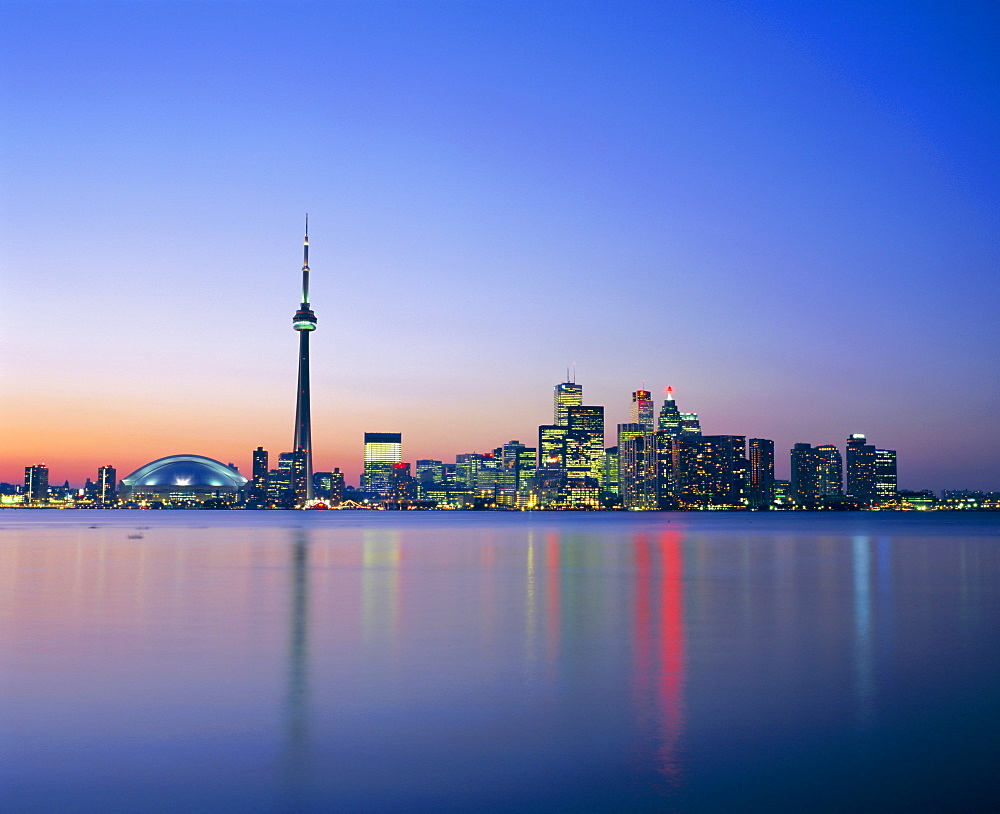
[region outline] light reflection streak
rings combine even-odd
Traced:
[[[284,779],[288,809],[293,810],[300,808],[306,780],[309,743],[308,720],[309,695],[308,672],[309,648],[309,543],[306,530],[294,528],[291,542],[289,635],[286,704],[286,741],[284,767]]]
[[[535,669],[537,657],[537,603],[535,579],[535,536],[534,531],[529,531],[528,536],[526,575],[525,643],[525,683],[532,683],[536,677]]]
[[[854,536],[853,541],[854,607],[855,611],[855,690],[857,698],[856,721],[862,727],[867,727],[871,723],[874,692],[874,680],[871,623],[871,610],[870,539],[866,536]]]
[[[547,656],[550,670],[555,668],[560,649],[561,608],[560,599],[560,538],[558,533],[549,533],[546,538],[546,582]]]
[[[653,736],[657,743],[657,772],[674,787],[683,781],[680,748],[685,722],[684,692],[685,670],[685,650],[682,531],[664,531],[659,534],[654,552],[648,534],[638,533],[633,540],[635,575],[633,626],[635,693],[640,711],[640,731],[650,722],[655,729]]]

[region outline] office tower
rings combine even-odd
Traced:
[[[252,474],[250,486],[250,494],[252,499],[259,500],[264,499],[266,495],[268,471],[269,471],[269,453],[262,447],[257,447],[252,454]]]
[[[478,474],[484,458],[484,454],[472,452],[474,453],[464,453],[456,455],[455,472],[455,477],[458,484],[463,488],[469,490],[474,490],[478,482]]]
[[[321,499],[328,500],[330,499],[332,479],[332,472],[314,472],[312,477],[313,485],[313,497]]]
[[[113,505],[117,500],[116,490],[117,486],[116,470],[111,464],[98,468],[97,498],[102,505]]]
[[[673,387],[667,387],[666,394],[666,399],[662,405],[658,420],[657,429],[666,433],[671,437],[679,437],[682,432],[682,416],[678,409],[673,396]]]
[[[774,480],[774,441],[767,439],[752,438],[748,440],[749,478],[749,488],[748,497],[750,506],[757,509],[770,508],[774,502],[775,493]]]
[[[847,472],[847,497],[857,501],[860,505],[865,506],[872,504],[876,500],[875,446],[867,444],[866,437],[862,434],[852,434],[848,439],[846,444]]]
[[[838,448],[831,444],[816,446],[815,451],[818,470],[818,483],[820,494],[826,496],[843,496],[843,467],[842,458]]]
[[[790,453],[791,496],[798,503],[813,503],[819,500],[820,494],[818,472],[815,456],[815,451],[809,443],[795,443]]]
[[[745,436],[716,435],[676,440],[673,445],[674,453],[674,469],[678,482],[674,493],[683,508],[741,508],[747,506],[748,463],[745,457]]]
[[[632,392],[632,402],[630,414],[630,423],[643,425],[644,432],[652,432],[654,428],[654,405],[652,400],[650,391],[642,389]]]
[[[895,501],[898,486],[897,481],[897,474],[896,451],[876,449],[874,454],[875,458],[874,468],[875,482],[875,499],[878,504],[887,504]]]
[[[302,299],[299,310],[293,316],[293,329],[299,333],[299,356],[295,427],[293,446],[293,452],[303,451],[305,458],[305,483],[302,501],[312,500],[312,462],[309,351],[309,338],[311,331],[316,329],[317,319],[310,307],[309,298],[309,259],[308,214],[306,217],[302,273]]]
[[[98,484],[94,482],[88,477],[83,488],[83,496],[89,500],[94,501],[99,501],[99,489]]]
[[[385,494],[389,501],[399,503],[407,502],[416,499],[416,483],[411,474],[411,465],[407,462],[397,462],[392,464],[388,471],[388,488]]]
[[[292,501],[299,505],[308,499],[312,499],[312,477],[308,468],[308,458],[306,450],[300,449],[279,454],[278,463],[278,469],[287,476]]]
[[[366,433],[364,435],[364,470],[362,478],[362,490],[386,495],[390,489],[393,465],[401,462],[401,433]]]
[[[555,426],[566,426],[566,411],[568,407],[582,405],[582,385],[568,381],[556,385],[554,389],[554,407],[553,422]]]
[[[568,430],[566,444],[567,457],[566,466],[569,476],[574,479],[591,478],[594,485],[603,484],[604,429],[605,422],[603,406],[589,405],[579,405],[567,408],[567,426]]]
[[[647,433],[644,424],[637,422],[618,424],[618,462],[619,490],[625,509],[656,509],[655,461],[656,457],[651,433]]]
[[[286,465],[286,469],[274,469],[269,471],[265,480],[265,500],[269,506],[279,508],[293,508],[295,501],[294,497],[293,478],[290,466]]]
[[[47,502],[49,495],[49,474],[47,466],[42,464],[25,467],[25,475],[24,488],[25,502],[32,503]]]
[[[610,495],[617,496],[620,494],[620,470],[619,447],[614,445],[613,447],[606,448],[604,458],[604,478],[603,482],[605,492]]]
[[[671,510],[677,508],[676,492],[677,488],[674,470],[674,448],[679,441],[666,430],[658,430],[651,434],[652,449],[655,456],[654,466],[656,506],[662,510]]]
[[[330,478],[330,493],[329,497],[331,504],[338,505],[344,501],[345,480],[344,475],[338,467],[335,467]]]
[[[699,418],[697,413],[681,413],[681,438],[701,438],[702,432]]]
[[[565,470],[566,444],[566,438],[569,428],[565,425],[540,425],[539,431],[537,469],[560,470]]]
[[[520,490],[528,489],[530,480],[535,474],[537,458],[537,449],[528,447],[517,440],[513,440],[494,451],[495,455],[501,459],[504,468],[515,470],[516,488]]]
[[[444,483],[444,465],[440,460],[422,459],[416,461],[415,472],[415,476],[419,487],[439,486]]]

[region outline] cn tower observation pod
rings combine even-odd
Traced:
[[[123,501],[200,502],[214,498],[232,499],[237,497],[248,482],[247,478],[231,467],[216,460],[204,456],[183,454],[164,457],[146,464],[120,480],[119,497]]]

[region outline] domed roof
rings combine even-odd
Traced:
[[[141,467],[121,480],[122,485],[128,487],[208,487],[226,490],[237,490],[248,482],[247,478],[228,466],[218,461],[204,456],[192,455],[173,455],[156,460]]]

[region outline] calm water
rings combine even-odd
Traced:
[[[119,512],[0,511],[0,807],[5,811],[104,811],[835,810],[1000,810],[1000,515],[848,514],[844,515]]]

